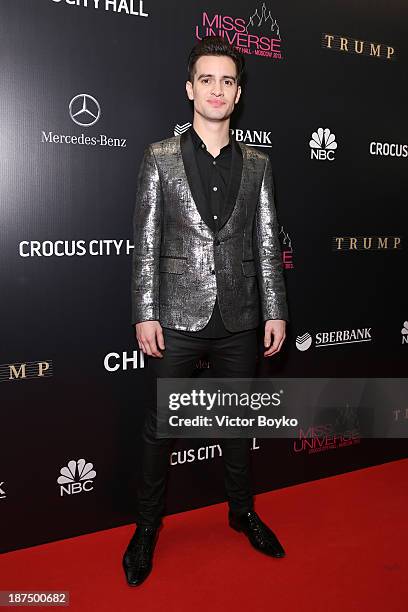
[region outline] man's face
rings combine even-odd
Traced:
[[[195,111],[207,120],[216,122],[225,120],[232,114],[235,105],[239,100],[241,93],[241,87],[237,86],[236,77],[236,67],[234,62],[229,56],[201,56],[197,61],[195,65],[195,71],[193,82],[187,81],[186,86],[187,94],[190,100],[194,100],[194,107]]]

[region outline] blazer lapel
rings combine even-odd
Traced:
[[[214,220],[213,220],[208,206],[207,205],[201,186],[201,179],[195,155],[194,146],[188,129],[187,131],[182,133],[180,137],[180,147],[186,175],[191,192],[197,208],[201,217],[214,234]]]
[[[227,193],[219,226],[219,230],[226,224],[231,215],[236,204],[244,170],[243,158],[243,154],[239,145],[236,141],[234,137],[231,136],[232,140],[232,146],[231,169]]]

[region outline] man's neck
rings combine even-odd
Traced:
[[[194,129],[206,145],[207,149],[213,156],[217,156],[220,152],[221,148],[227,145],[230,137],[229,126],[230,122],[229,119],[223,122],[203,122],[200,117],[196,116],[193,121],[193,127]]]

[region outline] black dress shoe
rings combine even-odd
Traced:
[[[133,586],[138,586],[145,580],[150,573],[152,568],[152,561],[154,549],[157,542],[159,527],[141,526],[139,525],[131,539],[125,552],[123,558],[123,565],[128,585]]]
[[[268,555],[279,558],[285,556],[285,552],[277,537],[273,532],[259,517],[255,511],[250,511],[243,514],[236,514],[229,510],[229,525],[235,530],[246,534],[250,542],[255,549]]]

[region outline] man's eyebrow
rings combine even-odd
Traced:
[[[202,74],[198,76],[198,80],[199,79],[206,77],[214,77],[214,75],[212,74]],[[236,81],[236,77],[229,75],[223,75],[222,79],[227,78],[228,78],[234,81]]]

